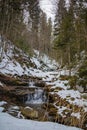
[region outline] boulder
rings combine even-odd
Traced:
[[[38,111],[35,110],[30,107],[26,107],[21,109],[21,113],[27,118],[32,119],[37,119],[38,117]]]

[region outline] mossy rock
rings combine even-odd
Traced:
[[[25,107],[27,108],[21,108],[21,112],[26,118],[33,119],[37,119],[38,117],[38,111],[35,110],[29,107]]]

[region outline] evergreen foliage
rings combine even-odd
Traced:
[[[32,33],[36,32],[35,34],[36,36],[39,21],[39,17],[40,9],[38,0],[18,0],[20,1],[16,0],[0,0],[0,35],[4,36],[10,40],[19,47],[23,49],[23,50],[27,52],[28,51],[29,53],[31,45],[32,44],[33,44],[33,41],[28,38],[32,37],[31,36],[31,29],[29,28],[33,28],[33,32]],[[24,13],[25,9],[26,11],[29,15],[30,16],[26,16],[28,20],[28,23],[31,23],[32,26],[28,25],[28,30],[24,22]],[[30,42],[32,41],[32,43]]]
[[[85,6],[86,2],[85,0],[85,5],[83,0],[80,0],[76,1],[70,0],[70,4],[68,8],[66,7],[65,2],[64,0],[59,0],[58,5],[57,3],[57,8],[55,21],[54,28],[54,37],[55,35],[54,42],[54,48],[58,50],[58,55],[60,55],[61,59],[61,67],[64,63],[64,65],[72,66],[70,65],[77,60],[76,57],[76,55],[78,55],[77,57],[80,58],[80,55],[81,51],[85,50],[86,53],[87,51],[87,7]]]

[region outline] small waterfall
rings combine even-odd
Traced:
[[[27,99],[25,103],[28,104],[42,104],[47,101],[46,93],[43,88],[36,86],[35,87],[35,83],[32,79],[29,83],[30,92],[27,96]]]
[[[46,102],[46,94],[43,89],[39,88],[35,88],[34,91],[29,94],[28,93],[28,97],[26,103],[27,104],[41,104],[45,102]]]
[[[43,89],[37,88],[35,88],[34,92],[33,92],[29,94],[28,95],[27,99],[26,104],[41,104],[45,102],[46,100],[46,95]]]

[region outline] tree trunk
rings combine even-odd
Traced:
[[[71,63],[71,51],[70,53],[71,47],[69,42],[68,49],[68,59],[69,71],[69,76],[71,76],[71,65],[70,67]]]

